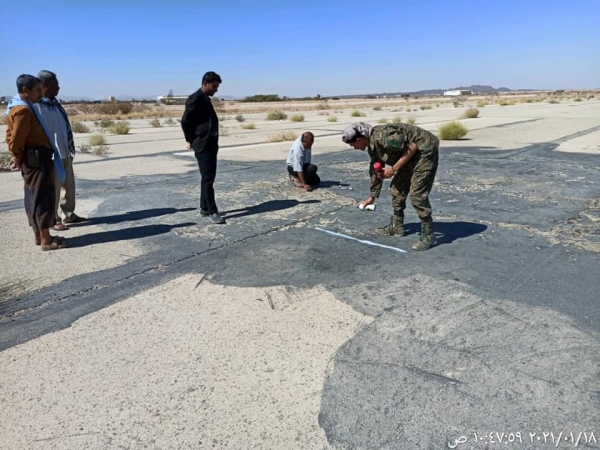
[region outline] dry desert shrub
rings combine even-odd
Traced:
[[[380,111],[383,109],[379,106],[377,106],[372,109],[375,111]]]
[[[516,101],[514,100],[502,99],[499,101],[499,105],[502,106],[511,106],[516,104]]]
[[[129,122],[125,121],[117,121],[111,128],[111,132],[115,134],[122,135],[128,134],[130,130],[130,126]]]
[[[100,128],[102,133],[106,131],[106,129],[113,127],[115,123],[113,119],[104,118],[94,122],[94,125]]]
[[[327,118],[328,122],[337,122],[338,120],[339,119],[335,116],[331,116]]]
[[[176,120],[171,117],[170,117],[166,119],[164,123],[167,126],[175,126],[179,123]]]
[[[430,105],[423,105],[419,108],[422,110],[431,110],[432,108],[432,106]]]
[[[244,123],[240,126],[244,129],[256,129],[256,125],[253,123]]]
[[[103,156],[107,154],[108,154],[108,150],[109,148],[106,144],[102,144],[93,147],[92,153],[98,156]]]
[[[91,145],[87,144],[81,144],[78,148],[79,151],[83,153],[91,153],[92,149]]]
[[[282,111],[270,111],[267,116],[267,120],[285,120],[287,119],[287,115]]]
[[[275,142],[292,141],[296,139],[297,135],[292,131],[282,131],[276,133],[268,134],[268,138],[269,142]]]
[[[113,103],[103,103],[98,105],[94,108],[94,112],[107,115],[114,115],[121,114],[126,115],[130,113],[134,110],[134,105],[129,102],[115,102]]]
[[[290,117],[290,120],[294,122],[302,122],[305,120],[305,116],[301,114],[297,114],[299,115],[294,115]]]
[[[366,117],[366,114],[361,112],[357,110],[353,111],[352,112],[350,115],[352,117]]]
[[[106,143],[104,137],[104,136],[96,134],[89,137],[89,143],[92,147],[93,146],[105,145]]]
[[[377,121],[379,122],[377,123],[386,124],[390,121],[386,118],[381,118]]]
[[[219,124],[219,135],[222,136],[228,136],[229,134],[228,128],[224,126],[221,124]]]
[[[158,118],[154,118],[150,120],[149,123],[152,127],[162,127],[162,125],[159,119]]]
[[[240,123],[245,121],[245,119],[243,115],[242,114],[238,114],[235,118],[236,121],[240,122]]]
[[[0,171],[10,171],[10,161],[11,157],[10,153],[6,152],[1,152],[0,155]]]
[[[463,113],[462,118],[477,118],[479,115],[479,109],[475,108],[469,108]]]
[[[550,99],[548,103],[551,104],[556,104],[560,103],[559,101],[555,99]]]
[[[462,138],[468,133],[468,129],[460,122],[455,121],[446,124],[439,127],[438,134],[441,140],[457,140]]]
[[[90,131],[89,127],[85,124],[81,122],[75,122],[71,123],[71,128],[73,133],[89,133]]]
[[[331,107],[327,104],[323,103],[319,104],[318,104],[316,108],[318,110],[329,110],[330,108]]]
[[[392,119],[392,123],[398,124],[402,123],[402,118],[400,116],[396,116]]]
[[[576,102],[581,102],[582,100],[582,98],[581,97],[577,97],[573,100]]]
[[[415,118],[411,117],[409,117],[406,122],[406,123],[411,125],[415,124],[416,120]]]
[[[477,103],[477,107],[480,108],[482,108],[486,106],[487,104],[487,102],[483,100],[479,100]]]

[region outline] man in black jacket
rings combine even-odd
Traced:
[[[217,168],[217,160],[219,127],[218,118],[210,99],[218,90],[221,80],[220,76],[214,72],[207,72],[202,78],[202,87],[188,97],[184,113],[181,122],[182,129],[189,149],[193,149],[197,160],[201,176],[201,194],[200,201],[201,215],[210,217],[213,222],[219,224],[226,223],[220,215],[215,201],[214,184]]]

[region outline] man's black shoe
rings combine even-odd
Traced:
[[[206,211],[201,209],[200,214],[201,216],[206,217],[210,216],[210,214]]]
[[[214,213],[210,215],[210,217],[211,221],[216,224],[222,224],[226,223],[224,219],[218,214],[220,213]]]

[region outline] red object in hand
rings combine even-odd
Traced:
[[[375,162],[373,166],[373,169],[378,172],[382,171],[383,169],[382,165],[378,162]]]

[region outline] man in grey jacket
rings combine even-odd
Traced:
[[[47,70],[41,70],[38,75],[43,84],[43,96],[41,102],[34,105],[42,116],[49,129],[60,155],[66,176],[65,181],[61,182],[60,178],[56,175],[56,223],[53,228],[59,231],[68,230],[67,224],[85,221],[86,219],[75,214],[76,198],[76,187],[72,161],[75,155],[75,148],[73,135],[67,113],[57,99],[60,88],[56,74]],[[64,216],[64,220],[61,216],[61,210]]]

